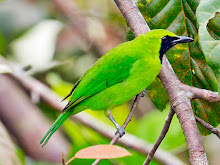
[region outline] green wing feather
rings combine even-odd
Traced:
[[[72,92],[73,92],[72,96],[69,103],[66,106],[63,110],[63,112],[69,109],[75,105],[89,97],[102,91],[109,87],[121,82],[125,80],[130,74],[131,68],[132,70],[133,65],[138,59],[133,56],[132,55],[131,51],[127,54],[125,49],[127,49],[124,44],[122,44],[112,50],[99,59],[96,64],[87,71],[81,79],[80,81]],[[114,56],[110,56],[113,55],[114,53]]]

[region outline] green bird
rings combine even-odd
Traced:
[[[69,116],[74,115],[86,109],[97,110],[105,110],[107,111],[126,103],[139,93],[149,86],[158,74],[161,68],[163,54],[171,47],[179,43],[193,42],[191,37],[178,36],[168,31],[160,29],[157,29],[141,35],[135,39],[121,44],[111,50],[104,55],[89,69],[85,73],[81,78],[74,86],[70,93],[64,98],[64,100],[70,96],[72,97],[69,102],[63,110],[62,113],[53,124],[41,141],[42,146],[46,145],[49,139],[53,134]],[[121,137],[125,132],[116,122],[110,112],[109,117],[116,127]]]

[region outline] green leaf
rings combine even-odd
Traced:
[[[206,60],[206,56],[200,48],[199,42],[201,35],[198,31],[199,26],[196,19],[196,11],[199,4],[199,0],[150,0],[148,1],[144,0],[140,0],[136,3],[148,24],[151,29],[166,29],[173,32],[178,35],[183,36],[183,35],[188,36],[194,38],[195,42],[191,43],[177,45],[171,49],[166,53],[167,57],[173,68],[177,76],[181,81],[181,82],[190,86],[194,86],[199,88],[203,88],[214,91],[218,91],[218,85],[217,80],[220,80],[220,75],[217,69],[214,69]],[[206,101],[201,100],[197,100],[192,103],[193,110],[198,116],[211,124],[216,127],[220,121],[220,114],[218,113],[220,110],[220,103],[210,103]],[[163,110],[163,109],[168,101],[169,100],[165,90],[158,77],[151,85],[148,89],[150,90],[150,95],[151,99],[157,107],[158,109]],[[214,11],[210,16],[206,16],[207,19],[210,20],[209,25],[209,30],[215,38],[220,38],[219,20],[219,16],[214,17],[214,13],[218,10],[213,9]],[[205,128],[199,125],[199,128],[202,134],[204,135],[211,134]],[[220,65],[219,60],[216,56],[217,56],[216,51],[213,51],[214,56],[216,57],[215,62],[215,66]],[[129,40],[135,38],[130,30],[127,35]],[[216,6],[220,3],[219,0],[215,0]],[[209,6],[209,1],[207,1],[208,4],[205,6]],[[216,7],[219,9],[220,7]],[[213,20],[209,19],[213,18]],[[219,47],[217,46],[215,49]]]
[[[7,43],[4,37],[0,31],[0,54],[5,55],[7,48]],[[0,2],[1,2],[1,1],[0,0]]]
[[[196,12],[197,21],[199,25],[199,32],[198,30],[199,38],[199,43],[204,54],[207,63],[214,71],[218,81],[218,91],[220,94],[220,61],[220,53],[219,55],[220,49],[220,42],[219,35],[220,37],[219,30],[220,32],[219,24],[214,23],[216,22],[220,23],[220,14],[219,16],[220,8],[220,1],[218,0],[208,0],[210,1],[205,0],[201,0]],[[210,28],[208,30],[207,26],[208,27]],[[218,29],[217,31],[214,29]]]

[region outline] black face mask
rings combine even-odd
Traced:
[[[177,44],[182,43],[192,42],[195,40],[189,37],[181,36],[172,37],[170,36],[165,36],[161,38],[162,41],[160,50],[159,54],[160,52],[160,56],[159,57],[161,61],[161,65],[162,63],[162,59],[164,54],[168,49]]]

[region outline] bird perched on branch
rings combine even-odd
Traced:
[[[64,99],[71,97],[69,102],[63,110],[62,113],[53,124],[41,141],[42,146],[46,145],[49,139],[53,134],[69,116],[74,115],[86,109],[97,110],[110,110],[127,102],[150,85],[160,71],[162,64],[162,58],[165,52],[174,45],[181,43],[192,42],[193,38],[182,36],[178,36],[166,30],[159,29],[157,30],[153,30],[145,34],[142,34],[135,39],[121,44],[111,50],[104,55],[89,69],[85,73],[75,85],[69,94]],[[123,128],[116,122],[110,112],[109,117],[116,127],[121,137],[125,133]]]

